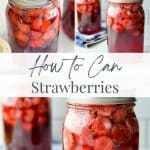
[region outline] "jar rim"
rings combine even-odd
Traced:
[[[114,3],[143,3],[143,0],[109,0],[109,2]]]
[[[33,1],[27,0],[8,0],[8,1],[10,4],[19,6],[25,8],[40,8],[43,7],[41,8],[51,6],[52,4],[51,0],[32,0]],[[33,2],[35,1],[35,3]]]
[[[91,97],[78,98],[70,97],[71,98],[67,98],[67,103],[73,104],[77,104],[90,105],[108,105],[123,104],[134,103],[136,100],[136,98],[132,97],[101,97],[97,98]]]

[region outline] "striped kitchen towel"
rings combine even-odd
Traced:
[[[92,35],[88,35],[80,33],[77,28],[76,32],[77,30],[76,35],[76,45],[78,45],[78,46],[87,48],[97,43],[99,43],[107,39],[107,36],[106,25],[104,22],[102,25],[102,31],[98,33]]]

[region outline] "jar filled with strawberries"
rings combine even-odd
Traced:
[[[69,109],[64,122],[63,133],[63,150],[138,150],[139,140],[139,130],[138,121],[134,112],[135,100],[134,98],[89,98],[85,99],[81,98],[82,99],[68,99],[68,107]]]
[[[11,150],[51,150],[51,133],[50,114],[51,110],[50,106],[51,104],[49,99],[47,98],[8,98],[3,101],[2,108],[4,127],[4,133],[5,139],[6,149]]]
[[[142,53],[144,50],[144,26],[145,18],[144,11],[142,5],[142,0],[109,0],[109,6],[107,16],[107,21],[108,41],[108,48],[109,52],[138,52]]]
[[[56,5],[55,7],[54,3],[48,0],[34,0],[32,1],[28,0],[24,1],[20,0],[9,0],[8,3],[6,11],[7,21],[9,42],[11,46],[12,52],[57,52],[58,40],[59,33],[60,19],[60,10]]]
[[[79,32],[85,34],[89,35],[94,34],[100,31],[101,31],[101,4],[100,0],[76,0],[76,7],[78,19],[79,26],[78,27]]]

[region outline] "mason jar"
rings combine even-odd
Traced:
[[[9,0],[8,3],[6,11],[7,21],[8,36],[10,45],[12,50],[12,52],[57,52],[58,41],[60,22],[60,9],[54,5],[55,4],[48,0],[34,0],[32,1],[28,0],[24,1],[20,0]]]
[[[138,52],[142,53],[144,50],[144,24],[145,18],[144,11],[142,5],[143,0],[109,0],[109,6],[107,16],[107,21],[108,41],[108,51],[111,52]]]
[[[68,35],[72,40],[74,39],[75,29],[75,9],[74,0],[64,0],[63,3],[63,12],[62,21],[62,25],[63,29],[67,36]]]
[[[135,98],[82,98],[78,99],[70,98],[68,101],[68,112],[65,118],[63,130],[63,150],[84,150],[82,149],[91,150],[138,150],[139,140],[139,130],[138,121],[135,114],[134,110],[135,104]]]
[[[76,6],[78,21],[78,25],[79,23],[78,28],[79,32],[85,34],[89,35],[94,34],[100,31],[101,31],[101,4],[100,0],[76,0]]]
[[[50,109],[51,104],[49,99],[47,98],[8,98],[3,101],[2,107],[4,132],[6,148],[8,150],[51,150],[51,119],[50,115],[51,113],[51,107]]]

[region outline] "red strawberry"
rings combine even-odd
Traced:
[[[53,39],[54,35],[55,37],[55,32],[53,30],[49,30],[43,34],[42,39],[46,41],[52,39]]]
[[[18,29],[22,32],[27,34],[30,33],[30,26],[28,24],[18,23]]]
[[[31,17],[26,15],[22,15],[21,17],[24,23],[27,24],[31,24],[32,20],[32,18]]]
[[[137,13],[136,11],[136,13],[132,13],[131,18],[135,23],[137,23],[139,19],[139,15]]]
[[[131,11],[125,9],[121,11],[121,17],[124,19],[129,19],[131,16]]]
[[[16,125],[16,120],[11,120],[9,119],[6,123],[11,126],[12,126],[12,127]]]
[[[18,19],[18,17],[16,13],[14,13],[11,9],[8,13],[8,14],[10,18],[11,23],[15,25],[17,25]]]
[[[137,13],[138,12],[136,11],[140,9],[139,5],[135,4],[133,5],[132,6],[132,11],[133,11]]]
[[[119,13],[117,16],[116,14],[116,17],[114,19],[114,23],[112,23],[117,25],[119,25],[117,24],[122,25],[122,23],[123,19],[121,17]]]
[[[8,122],[10,120],[8,111],[3,111],[3,117],[4,121]]]
[[[16,120],[16,109],[11,109],[10,107],[9,114],[9,118],[12,120]]]
[[[124,108],[118,108],[120,109],[116,109],[112,114],[112,118],[114,122],[120,122],[124,121],[127,115],[127,110]]]
[[[33,48],[38,48],[42,46],[45,42],[43,39],[38,39],[30,42],[30,46]]]
[[[136,117],[135,113],[133,109],[129,109],[128,114],[129,115],[126,117],[130,118],[134,118],[132,119],[136,118]]]
[[[39,30],[42,25],[42,20],[40,18],[36,18],[36,20],[35,18],[31,24],[31,29],[36,31],[40,31]]]
[[[80,143],[80,139],[81,139],[80,135],[76,134],[74,134],[74,139],[75,143]]]
[[[49,98],[41,98],[41,103],[45,104],[47,107],[49,104]]]
[[[11,119],[9,111],[3,111],[3,116],[4,122],[10,125],[10,126],[14,126],[16,122],[16,120],[15,119]]]
[[[109,119],[106,117],[100,117],[96,118],[96,119],[93,124],[92,127],[92,128],[94,131],[96,135],[108,135],[110,132],[111,127],[112,129],[112,124],[110,120],[111,119]]]
[[[106,136],[102,136],[98,137],[95,141],[94,145],[95,147],[94,146],[95,149],[93,150],[112,150],[113,146],[113,142],[112,139]]]
[[[75,145],[74,140],[73,134],[68,130],[68,129],[64,128],[63,133],[63,137],[64,149],[67,150],[73,150]]]
[[[124,4],[122,4],[123,8],[129,10],[131,10],[133,5],[128,3]]]
[[[86,11],[86,5],[82,5],[78,4],[77,7],[78,12],[81,13],[84,11]]]
[[[90,119],[93,119],[91,118],[95,119],[96,118],[98,114],[98,110],[91,110],[90,113]],[[91,122],[91,121],[90,120],[90,122]]]
[[[32,31],[31,32],[31,40],[35,40],[39,39],[42,34],[40,32]]]
[[[24,46],[28,43],[29,39],[29,37],[27,35],[20,31],[16,31],[18,32],[15,32],[15,37],[17,40],[19,46]]]
[[[38,106],[37,113],[40,115],[42,115],[48,112],[48,106],[43,103],[42,103]]]
[[[132,136],[132,134],[128,128],[122,124],[115,124],[112,129],[111,132],[112,137],[115,142],[118,143],[126,143],[131,140]]]
[[[132,34],[133,37],[138,37],[140,35],[140,31],[136,30],[138,31],[133,31]]]
[[[80,142],[86,144],[84,145],[88,145],[93,146],[94,144],[94,139],[96,135],[95,134],[93,130],[94,129],[91,129],[87,127],[85,127],[85,129],[84,127],[80,136]]]
[[[143,19],[144,17],[144,13],[142,7],[139,9],[138,10],[139,20]]]
[[[113,24],[113,18],[111,17],[107,17],[107,25],[111,27]]]
[[[92,5],[90,5],[86,7],[86,9],[87,13],[91,13],[94,8]]]
[[[128,31],[129,30],[133,29],[133,21],[130,19],[124,19],[123,22],[124,29],[125,27]]]
[[[38,123],[41,125],[46,124],[48,121],[46,117],[39,116],[38,119]]]
[[[18,120],[22,118],[22,116],[23,112],[20,110],[16,110],[16,119]]]
[[[51,21],[49,20],[47,20],[43,22],[41,26],[40,31],[44,32],[45,30],[46,32],[47,28],[48,30],[51,24]]]
[[[117,32],[122,32],[124,29],[122,25],[120,24],[113,24],[112,29]]]
[[[98,115],[99,115],[102,116],[100,115],[105,116],[109,116],[107,117],[111,116],[112,113],[115,108],[115,104],[114,106],[103,106],[97,111]]]
[[[137,119],[126,119],[125,122],[127,127],[130,131],[131,133],[135,133],[134,134],[139,132],[139,127]]]
[[[25,98],[24,102],[23,103],[24,108],[28,108],[32,107],[32,99],[28,98]]]
[[[23,126],[23,128],[26,132],[30,132],[32,130],[33,126],[31,123],[23,123],[22,128]]]
[[[33,98],[32,101],[33,105],[39,105],[41,101],[41,99],[37,97]]]
[[[24,105],[23,104],[24,98],[20,98],[16,100],[16,108],[18,109],[22,109]]]
[[[27,109],[24,113],[24,115],[23,120],[28,123],[32,122],[34,120],[35,116],[35,111],[32,109]]]

